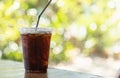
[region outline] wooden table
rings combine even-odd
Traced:
[[[30,73],[25,73],[24,68],[24,67],[23,63],[16,62],[10,61],[8,61],[0,60],[0,78],[103,78],[103,77],[95,75],[83,73],[71,71],[59,69],[51,68],[49,68],[47,73],[43,74],[38,73],[40,74]]]

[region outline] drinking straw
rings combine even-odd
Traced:
[[[39,15],[38,18],[35,30],[37,30],[39,22],[39,21],[42,15],[51,2],[53,0],[50,0],[46,5],[45,7]]]

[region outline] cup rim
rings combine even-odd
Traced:
[[[37,31],[36,28],[30,27],[22,27],[24,28],[19,28],[20,35],[21,34],[39,34],[48,33],[52,33],[53,29],[51,28],[41,28],[43,27],[39,28],[41,27],[37,28]]]

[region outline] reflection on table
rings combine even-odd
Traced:
[[[29,73],[25,72],[25,78],[48,78],[47,73]]]

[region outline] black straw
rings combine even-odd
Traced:
[[[37,24],[36,25],[36,29],[34,30],[37,30],[39,22],[40,19],[42,15],[51,2],[53,0],[50,0],[42,11],[38,17]]]

